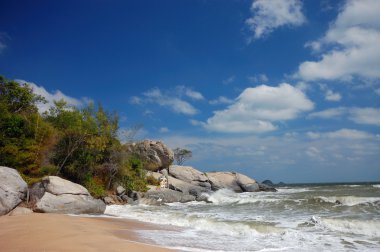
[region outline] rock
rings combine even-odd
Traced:
[[[6,214],[16,207],[17,205],[25,199],[27,190],[27,185],[25,181],[21,177],[18,172],[14,169],[2,166],[0,166],[0,216]]]
[[[63,179],[57,176],[47,176],[42,179],[42,183],[46,191],[52,194],[57,195],[65,194],[82,195],[90,195],[90,194],[86,188],[81,185],[72,182],[68,180]]]
[[[55,195],[48,192],[45,192],[44,196],[38,201],[34,210],[35,212],[51,213],[74,214],[103,214],[106,207],[105,203],[101,200],[92,198],[92,197],[87,195],[65,194]]]
[[[237,184],[236,175],[236,173],[228,172],[210,172],[206,173],[206,177],[207,176],[209,180],[211,185],[211,189],[214,191],[221,189],[226,188],[230,189],[236,192],[243,192],[242,188]]]
[[[190,166],[171,165],[169,168],[169,174],[173,177],[191,184],[193,184],[197,186],[204,187],[208,189],[211,189],[211,185],[209,181],[207,176],[203,173]]]
[[[285,186],[287,185],[283,182],[280,182],[276,185],[281,186]]]
[[[11,211],[8,215],[10,216],[14,216],[25,215],[33,213],[33,211],[31,209],[23,207],[17,207]]]
[[[174,161],[174,155],[173,151],[160,141],[145,140],[140,142],[129,145],[129,151],[138,156],[142,160],[144,161],[144,169],[152,171],[157,171],[164,168],[168,168],[170,164]]]
[[[169,189],[170,189],[181,192],[185,194],[189,194],[197,198],[201,196],[201,194],[206,192],[210,192],[210,190],[206,188],[202,187],[192,184],[186,182],[173,177],[169,176],[168,181],[169,185]]]
[[[106,202],[104,203],[108,205],[115,204],[115,203],[114,199],[108,196],[107,196],[103,198],[103,201]]]
[[[271,192],[277,192],[277,190],[273,187],[265,184],[259,183],[258,186],[259,184],[259,189],[260,191]]]
[[[165,203],[179,202],[183,203],[196,200],[195,199],[195,197],[191,195],[176,191],[165,188],[161,188],[157,190],[156,189],[150,190],[149,191],[145,193],[144,198],[140,199],[139,203],[141,204],[158,205]],[[145,199],[150,199],[148,200]]]
[[[43,196],[45,192],[45,188],[42,182],[38,182],[38,183],[33,184],[31,188],[29,190],[29,201],[28,203],[32,206],[36,204],[38,200],[40,200]]]
[[[211,189],[215,191],[221,189],[226,188],[232,190],[236,192],[255,192],[260,190],[258,183],[254,180],[242,174],[233,172],[207,172],[209,173],[205,173],[208,178],[211,185]]]
[[[132,191],[128,192],[128,197],[134,201],[139,200],[141,197],[140,192],[135,191]]]
[[[249,177],[239,173],[236,174],[237,183],[244,192],[255,192],[259,191],[259,186],[257,182],[253,179],[249,178]]]
[[[272,181],[270,180],[265,180],[261,183],[266,185],[273,186],[274,185]]]
[[[117,186],[116,191],[117,195],[120,196],[124,195],[126,191],[126,189],[125,188],[121,186]]]
[[[93,198],[87,190],[87,189],[82,186],[61,178],[54,176],[43,177],[41,184],[36,186],[36,193],[33,197],[39,198],[33,210],[37,212],[54,213],[75,214],[100,214],[104,213],[106,206],[102,200]],[[41,185],[43,186],[45,192],[41,198],[37,194],[42,192]]]

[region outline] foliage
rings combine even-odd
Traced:
[[[173,150],[174,154],[174,158],[176,161],[177,165],[182,165],[184,162],[192,157],[192,151],[190,150],[180,148],[176,148]]]
[[[150,185],[158,186],[160,185],[160,181],[155,178],[154,176],[150,175],[151,176],[147,176],[146,179],[147,184]]]
[[[94,196],[99,197],[105,195],[106,190],[111,189],[114,183],[120,183],[130,190],[146,190],[146,181],[142,162],[130,154],[127,147],[121,144],[118,138],[118,117],[116,113],[110,113],[104,110],[102,106],[91,104],[84,108],[80,109],[68,106],[64,100],[56,101],[53,107],[47,112],[41,115],[38,111],[37,105],[47,101],[42,97],[34,94],[32,89],[26,84],[21,85],[14,81],[8,80],[0,75],[0,165],[16,168],[28,183],[32,183],[47,175],[58,175],[77,183],[84,185]]]

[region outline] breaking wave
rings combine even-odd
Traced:
[[[313,198],[319,201],[328,203],[339,204],[347,206],[352,206],[365,204],[369,204],[373,205],[376,204],[380,204],[380,198],[378,197],[366,197],[346,196],[333,196],[329,197],[320,196]]]

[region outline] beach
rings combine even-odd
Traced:
[[[55,251],[115,251],[158,252],[173,251],[165,248],[152,245],[146,244],[135,234],[135,230],[147,230],[160,228],[157,226],[151,225],[136,221],[125,219],[99,218],[93,218],[53,214],[45,214],[33,213],[33,214],[14,216],[4,216],[0,217],[0,250],[9,252],[16,251],[26,251],[33,252],[42,251],[46,252]]]

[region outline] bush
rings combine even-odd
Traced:
[[[85,181],[85,186],[88,190],[93,197],[98,198],[105,196],[106,195],[106,191],[105,191],[103,182],[98,178],[94,177],[88,176],[86,182]]]
[[[151,175],[149,176],[147,176],[146,179],[147,184],[150,185],[158,186],[160,185],[160,181]]]

